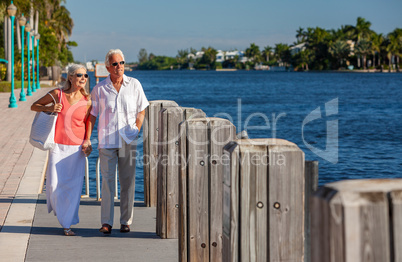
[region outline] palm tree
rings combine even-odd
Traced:
[[[369,39],[371,35],[371,31],[372,32],[370,28],[371,24],[371,22],[367,21],[363,18],[362,17],[358,17],[357,20],[356,25],[354,29],[354,39],[357,43],[358,42],[363,38]]]
[[[289,46],[286,44],[278,43],[280,44],[275,44],[275,55],[279,63],[284,63],[286,67],[287,66],[290,59],[290,55]]]
[[[392,56],[394,55],[397,57],[399,57],[400,53],[400,40],[397,36],[397,35],[390,33],[384,43],[389,65],[389,71],[391,71],[392,63]]]
[[[375,68],[376,64],[376,54],[379,54],[380,54],[381,50],[381,47],[384,40],[384,38],[382,34],[378,34],[374,32],[373,33],[371,37],[372,41],[371,40],[372,46],[373,61],[373,65]],[[380,65],[381,57],[380,55],[378,57],[378,65]]]
[[[260,53],[259,46],[255,45],[255,43],[251,43],[249,49],[248,47],[245,51],[246,58],[247,57],[252,61],[255,63],[261,62],[260,61]]]
[[[341,40],[338,40],[334,42],[329,49],[329,53],[333,55],[334,57],[338,59],[339,65],[342,66],[342,61],[349,56],[350,52],[350,48],[349,44],[345,41]]]
[[[203,46],[202,50],[204,53],[200,61],[200,63],[207,65],[208,68],[211,69],[215,69],[215,64],[216,58],[217,52],[218,54],[217,50],[211,47],[205,48]]]
[[[362,38],[357,44],[357,45],[355,48],[355,50],[358,55],[362,55],[363,59],[363,68],[365,71],[366,67],[366,59],[367,55],[368,55],[372,52],[371,43],[371,42],[366,39]]]
[[[273,49],[272,47],[268,45],[269,46],[264,47],[263,53],[265,57],[267,62],[269,62],[270,54],[271,54]]]
[[[188,59],[188,53],[189,55],[188,49],[181,49],[183,50],[178,50],[178,55],[176,56],[177,60],[180,65],[180,66],[184,64]]]
[[[398,73],[399,71],[399,57],[401,56],[402,52],[402,29],[398,28],[395,29],[395,30],[390,33],[389,33],[388,37],[391,37],[392,39],[392,48],[393,54],[396,58],[396,65]]]
[[[297,43],[301,43],[305,41],[306,34],[305,33],[304,29],[301,27],[299,27],[299,28],[296,32]]]
[[[53,13],[51,14],[51,18],[48,22],[49,27],[53,29],[54,30],[56,35],[59,40],[59,49],[61,49],[61,47],[65,47],[67,42],[68,42],[69,36],[71,36],[74,24],[73,20],[70,16],[70,12],[67,10],[65,6],[57,6],[57,7],[53,9]]]

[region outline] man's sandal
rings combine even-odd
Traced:
[[[108,224],[103,224],[101,228],[100,227],[99,231],[105,234],[111,234],[112,226],[111,226]]]
[[[76,235],[70,228],[68,229],[64,229],[64,234],[67,236],[75,236]]]

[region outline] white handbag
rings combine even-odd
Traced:
[[[54,139],[55,133],[55,127],[58,114],[53,112],[52,113],[48,112],[37,112],[32,124],[30,135],[30,139],[29,141],[33,146],[45,151],[52,149],[55,145]],[[56,99],[49,93],[53,99],[56,105]],[[61,100],[61,94],[60,95],[60,102]],[[61,88],[60,91],[61,92]]]

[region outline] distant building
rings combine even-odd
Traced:
[[[86,62],[86,64],[85,65],[88,71],[93,71],[95,69],[93,63],[91,62]]]
[[[216,62],[220,62],[221,63],[225,61],[225,54],[222,50],[218,50],[216,56]]]
[[[247,57],[245,56],[244,51],[236,51],[238,50],[232,51],[227,51],[217,50],[216,58],[216,62],[222,63],[223,62],[229,60],[233,60],[237,58],[235,57],[239,58],[237,62],[244,63],[248,61]],[[204,54],[204,52],[203,51],[199,51],[195,53],[197,54],[191,54],[193,53],[188,54],[187,57],[190,62],[190,63],[196,60],[201,58]]]
[[[306,43],[303,43],[296,45],[289,48],[291,55],[294,55],[300,53],[300,52],[305,50],[306,48]]]
[[[229,51],[225,52],[225,60],[232,60],[238,57],[238,62],[244,63],[248,61],[247,57],[245,56],[244,51],[240,51],[234,50],[236,51]]]
[[[354,54],[354,50],[355,42],[351,40],[347,40],[346,42],[349,46],[351,52],[350,53],[351,56],[355,55]]]

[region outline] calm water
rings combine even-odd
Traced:
[[[133,71],[126,74],[138,79],[142,84],[148,100],[174,100],[181,106],[200,108],[209,116],[215,116],[230,119],[238,131],[247,129],[250,138],[269,138],[274,137],[286,139],[298,145],[305,153],[306,160],[319,160],[319,184],[346,179],[369,178],[402,178],[402,74],[315,73],[262,72],[254,71],[220,72],[196,71]],[[95,150],[90,157],[90,195],[95,197],[95,162],[99,153]],[[143,200],[143,168],[141,164],[137,166],[136,183],[136,200]],[[95,85],[94,73],[90,72],[91,88]],[[97,144],[97,136],[96,131],[92,138],[92,143]],[[142,155],[142,142],[138,147]],[[327,149],[328,155],[322,154]]]

